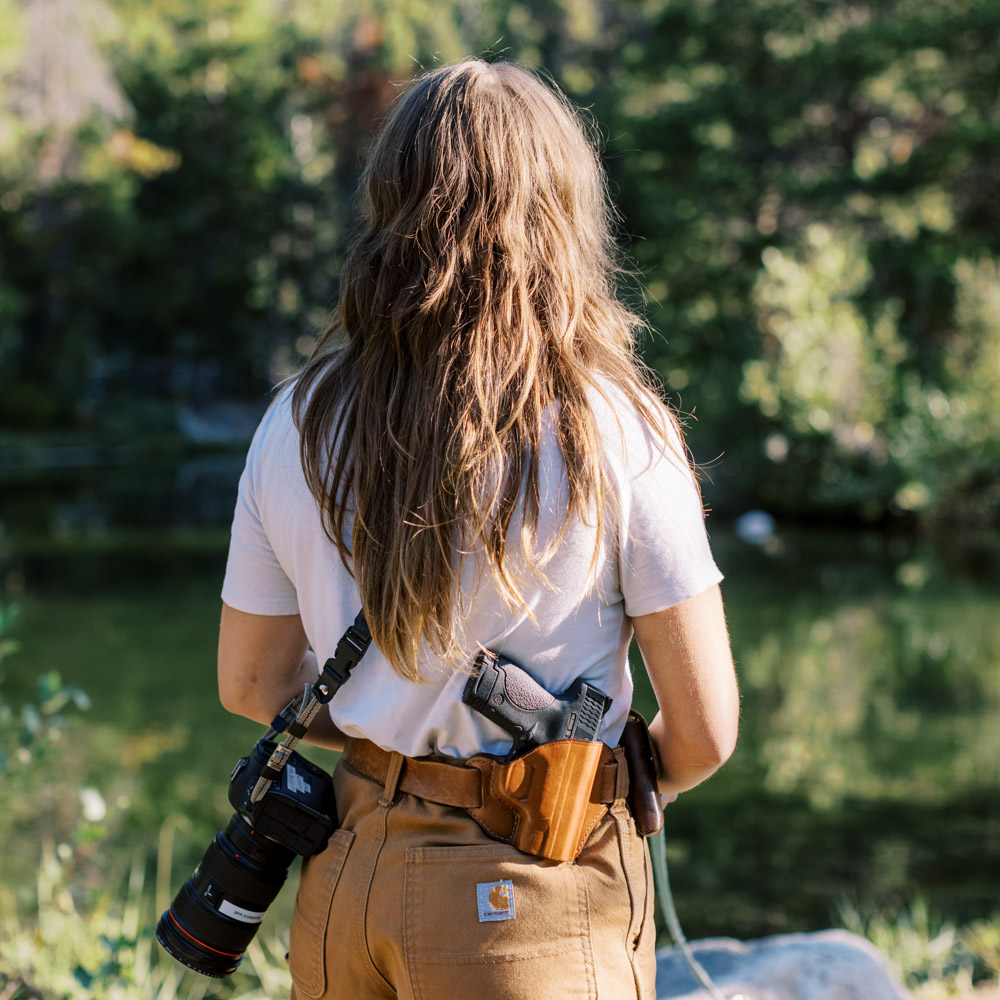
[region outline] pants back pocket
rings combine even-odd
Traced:
[[[290,932],[289,966],[297,992],[314,1000],[323,996],[327,987],[325,945],[332,899],[355,835],[353,831],[338,829],[331,836],[328,846],[318,854],[304,859]]]
[[[404,885],[404,948],[407,971],[415,1000],[438,1000],[442,997],[479,997],[494,1000],[592,1000],[596,993],[586,881],[575,865],[533,858],[505,845],[488,845],[407,849]]]

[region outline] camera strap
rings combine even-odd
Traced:
[[[338,642],[333,656],[328,658],[315,682],[305,686],[303,693],[290,701],[274,720],[262,739],[271,739],[283,732],[287,732],[287,738],[276,747],[251,792],[250,801],[256,803],[265,795],[273,782],[279,779],[298,742],[302,739],[321,708],[329,702],[348,679],[351,672],[365,654],[371,642],[371,634],[361,611]]]

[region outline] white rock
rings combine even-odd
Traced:
[[[886,957],[867,940],[842,930],[830,930],[809,934],[781,935],[748,942],[722,938],[691,942],[692,951],[724,996],[732,1000],[740,993],[745,1000],[913,1000],[889,969]],[[709,1000],[709,994],[698,984],[679,950],[668,947],[657,952],[657,1000]]]

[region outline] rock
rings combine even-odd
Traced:
[[[692,951],[725,998],[734,1000],[738,994],[747,1000],[912,1000],[911,995],[896,981],[884,956],[867,940],[842,930],[831,930],[810,934],[781,935],[748,942],[722,938],[691,942]],[[657,952],[657,1000],[709,1000],[709,994],[697,983],[680,950],[668,947]]]

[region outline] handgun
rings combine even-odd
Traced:
[[[503,728],[513,739],[513,750],[517,752],[557,740],[570,739],[593,741],[597,739],[604,716],[612,702],[611,698],[595,686],[578,678],[568,690],[559,695],[554,695],[541,686],[522,668],[508,658],[484,649],[475,659],[472,673],[464,689],[462,701]]]

